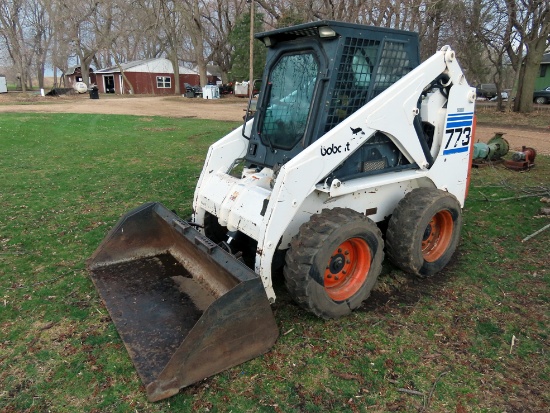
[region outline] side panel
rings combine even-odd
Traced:
[[[307,197],[290,222],[280,244],[279,249],[289,248],[292,237],[298,234],[300,226],[309,220],[312,215],[320,213],[322,209],[330,209],[339,207],[352,209],[367,216],[375,222],[382,221],[391,215],[397,204],[406,194],[416,187],[435,187],[434,183],[428,179],[421,176],[407,175],[402,175],[400,179],[384,183],[371,180],[371,183],[359,178],[355,184],[352,180],[347,182],[349,189],[357,189],[339,196],[330,196],[327,192],[316,190]]]
[[[235,160],[243,158],[246,153],[248,142],[243,136],[243,128],[239,127],[212,145],[210,147],[207,154],[204,165],[195,190],[193,206],[194,214],[193,221],[201,226],[204,222],[204,207],[201,203],[201,197],[205,194],[217,194],[216,190],[212,191],[209,180],[217,173],[228,173]],[[253,121],[249,120],[246,124],[244,133],[249,137]],[[228,194],[226,193],[218,194],[225,198]]]
[[[447,72],[453,85],[450,91],[443,126],[438,137],[440,146],[438,154],[428,176],[435,182],[437,188],[443,189],[453,194],[463,207],[467,189],[467,181],[470,164],[470,151],[472,146],[474,127],[473,127],[475,104],[475,89],[469,86],[454,55],[453,50],[446,50]]]

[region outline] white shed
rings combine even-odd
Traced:
[[[0,93],[7,93],[7,83],[6,78],[4,75],[0,75]]]

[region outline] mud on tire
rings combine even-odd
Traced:
[[[389,222],[388,229],[386,233],[386,253],[389,259],[397,266],[406,272],[422,276],[431,276],[445,267],[451,259],[459,242],[462,223],[461,207],[458,201],[452,194],[434,188],[417,188],[410,192],[398,203]]]
[[[286,255],[286,264],[284,270],[285,284],[290,294],[299,305],[322,318],[336,318],[346,315],[359,306],[369,295],[381,270],[384,253],[382,235],[376,224],[364,215],[352,210],[343,208],[334,208],[312,216],[310,220],[301,226],[298,234],[293,239]]]

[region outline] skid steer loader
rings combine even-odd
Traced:
[[[325,319],[347,315],[367,298],[381,270],[384,252],[395,265],[410,273],[428,277],[447,265],[459,241],[462,218],[461,211],[467,191],[475,124],[474,115],[475,90],[468,85],[453,52],[447,45],[420,64],[418,38],[415,33],[329,21],[320,21],[255,35],[267,48],[267,60],[254,117],[210,147],[194,194],[193,217],[188,223],[158,203],[145,204],[121,218],[87,263],[92,277],[145,384],[149,400],[155,401],[177,393],[181,388],[268,351],[277,339],[278,329],[269,305],[275,301],[271,272],[282,266],[288,292],[299,305]]]

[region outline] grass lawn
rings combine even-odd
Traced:
[[[325,322],[296,307],[285,292],[281,280],[275,280],[278,302],[272,306],[282,335],[269,353],[182,390],[178,395],[157,403],[148,403],[139,377],[85,269],[85,262],[120,216],[146,201],[160,201],[183,217],[190,215],[194,189],[208,145],[238,125],[214,121],[131,116],[0,113],[0,412],[165,412],[182,411],[239,412],[390,412],[546,412],[550,407],[549,325],[550,229],[522,243],[522,239],[550,223],[550,218],[539,216],[541,194],[550,192],[550,157],[537,156],[535,169],[518,174],[498,166],[472,170],[471,191],[464,210],[464,226],[461,244],[451,264],[442,273],[424,281],[409,276],[386,264],[372,299],[348,318]]]
[[[511,112],[510,110],[503,112],[496,112],[496,106],[493,104],[485,104],[476,104],[476,114],[478,123],[494,126],[507,127],[538,129],[541,131],[547,131],[550,124],[550,105],[534,105],[532,112],[527,114]]]

